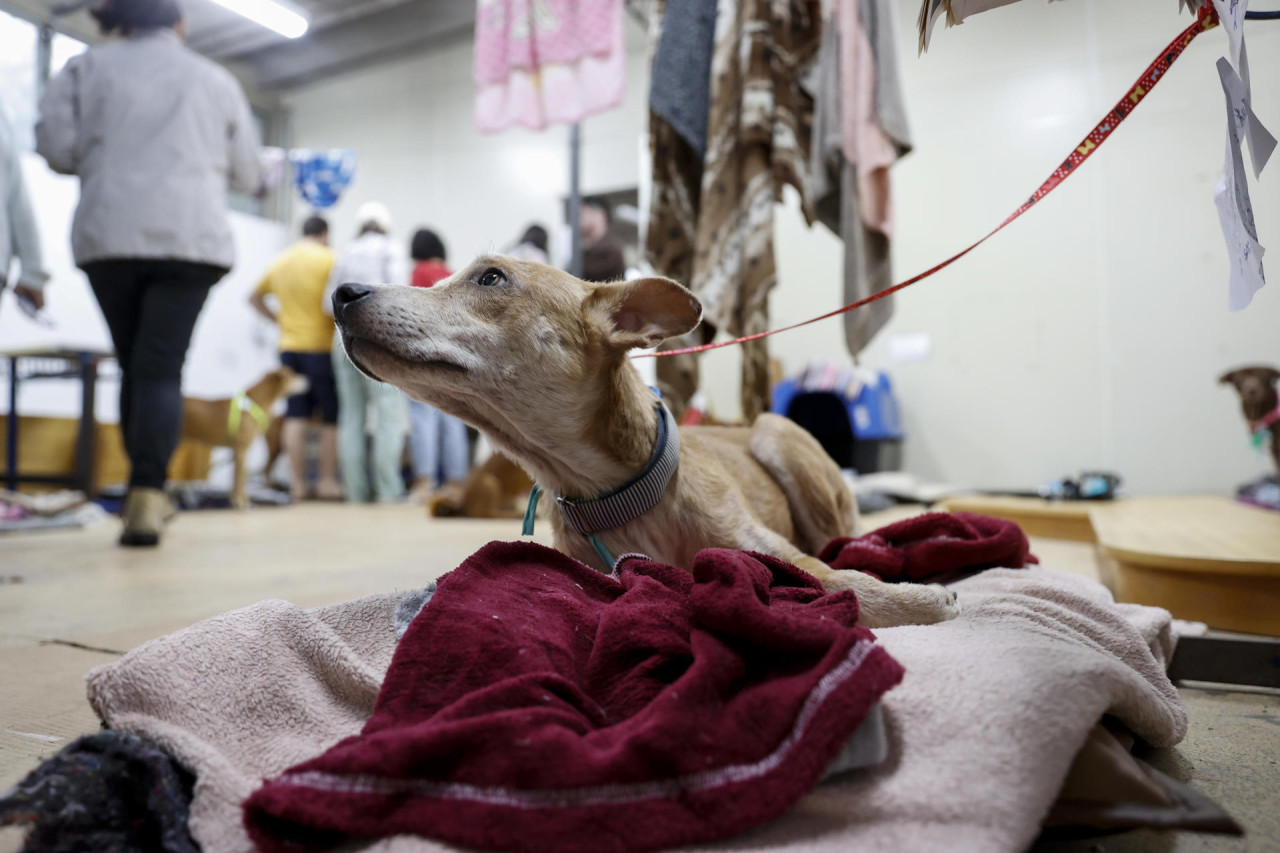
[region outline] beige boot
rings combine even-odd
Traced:
[[[122,546],[158,546],[165,524],[175,515],[173,504],[163,490],[148,488],[133,488],[128,493],[124,509],[124,528],[119,541]]]
[[[436,490],[433,478],[427,477],[417,477],[407,499],[412,503],[417,503],[428,506]]]

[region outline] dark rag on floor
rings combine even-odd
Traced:
[[[698,554],[691,573],[635,556],[623,557],[614,575],[604,575],[551,549],[528,543],[491,543],[448,574],[398,646],[371,718],[359,735],[265,783],[245,804],[245,826],[262,852],[324,849],[347,840],[412,833],[475,848],[533,853],[648,850],[727,837],[780,816],[810,790],[879,698],[902,679],[903,670],[857,621],[857,599],[852,593],[825,594],[817,580],[780,560],[738,551],[713,549]]]
[[[75,740],[26,776],[14,789],[0,796],[0,827],[15,826],[28,829],[20,853],[200,853],[187,827],[194,780],[159,746],[132,734],[106,731]]]
[[[946,582],[969,572],[992,568],[1021,568],[1038,561],[1030,552],[1027,537],[1018,525],[1007,520],[965,513],[928,513],[886,526],[862,537],[834,539],[824,548],[818,558],[837,569],[862,571],[889,582]]]

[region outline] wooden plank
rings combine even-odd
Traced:
[[[99,724],[85,697],[84,674],[92,668],[116,660],[118,656],[59,645],[44,645],[29,640],[25,645],[0,650],[0,671],[4,672],[6,689],[0,692],[0,791],[6,791],[37,763],[53,754],[80,735],[94,731]]]
[[[69,475],[75,470],[75,454],[79,423],[75,418],[19,416],[19,471],[25,474]],[[94,482],[96,487],[125,483],[128,479],[129,463],[124,453],[122,438],[118,424],[101,422],[96,429]],[[179,445],[170,465],[169,476],[173,482],[203,481],[209,476],[211,448],[184,440]],[[0,448],[7,438],[7,420],[0,416]],[[0,475],[8,468],[0,452]]]
[[[1133,500],[1094,510],[1092,520],[1107,567],[1106,578],[1118,600],[1163,607],[1179,618],[1204,622],[1214,628],[1266,635],[1280,635],[1280,515],[1217,497],[1173,497]]]
[[[1079,501],[1050,501],[1038,498],[985,495],[962,495],[945,498],[938,506],[950,512],[965,512],[1001,518],[1017,523],[1030,536],[1082,542],[1095,542],[1095,535],[1090,520],[1090,511],[1098,503]]]
[[[1122,562],[1167,570],[1272,576],[1280,576],[1280,514],[1242,504],[1222,497],[1194,497],[1143,498],[1095,508],[1091,517],[1100,545],[1111,555]]]

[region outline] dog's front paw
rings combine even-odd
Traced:
[[[882,583],[879,588],[869,593],[865,591],[859,594],[860,611],[859,624],[874,628],[907,625],[927,625],[947,621],[960,615],[961,609],[957,596],[954,592],[940,585]]]
[[[873,628],[934,624],[955,618],[961,611],[956,594],[943,586],[905,583],[886,583],[864,573],[852,570],[838,571],[828,570],[820,576],[824,586],[830,592],[849,590],[855,592],[859,601],[859,624]]]
[[[241,511],[249,510],[251,502],[248,497],[233,496],[230,500],[230,504],[233,509]]]

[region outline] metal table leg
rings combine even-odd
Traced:
[[[16,491],[18,486],[18,436],[19,420],[17,410],[18,387],[19,383],[18,374],[18,360],[17,356],[10,356],[9,361],[9,404],[7,424],[6,451],[6,486],[11,491]]]
[[[76,487],[88,497],[93,497],[96,442],[96,414],[95,410],[96,394],[97,360],[91,353],[81,352],[78,357],[82,387],[82,408],[76,447],[75,477]]]

